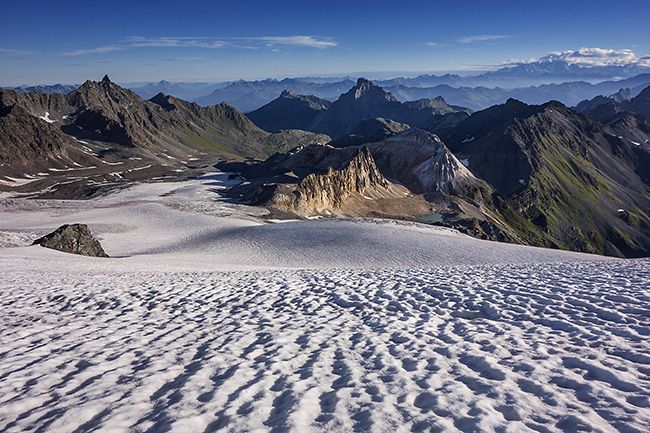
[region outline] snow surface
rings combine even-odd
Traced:
[[[142,184],[98,199],[77,202],[10,199],[0,201],[0,409],[0,431],[79,432],[350,431],[648,432],[650,421],[650,261],[610,259],[588,255],[480,241],[443,228],[394,221],[331,219],[266,223],[264,210],[229,202],[215,193],[229,182],[224,174],[187,182]],[[64,223],[85,222],[100,239],[111,259],[74,256],[26,244]]]
[[[460,159],[459,161],[466,167],[470,166],[469,165],[469,161],[467,157],[466,159]]]
[[[56,122],[56,120],[54,120],[49,117],[50,115],[49,111],[48,113],[47,111],[44,115],[39,117],[41,119],[51,124]]]
[[[17,178],[8,176],[4,176],[4,178],[9,180],[0,179],[0,184],[10,186],[19,186],[28,184],[42,179],[38,178],[32,176],[26,175],[26,178]]]

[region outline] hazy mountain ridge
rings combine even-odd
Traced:
[[[402,102],[423,99],[432,99],[442,96],[448,104],[480,110],[490,106],[503,103],[510,98],[515,98],[531,104],[543,103],[549,100],[557,100],[569,106],[575,105],[583,100],[592,98],[600,94],[612,94],[623,88],[630,88],[634,96],[650,84],[650,73],[645,73],[630,78],[600,81],[596,83],[585,81],[569,81],[563,80],[558,83],[547,83],[518,87],[512,81],[504,80],[490,83],[467,80],[432,80],[425,78],[381,80],[372,80],[375,84],[382,87]],[[225,101],[244,112],[252,111],[274,100],[285,90],[303,94],[313,95],[323,99],[333,100],[346,91],[355,83],[350,80],[328,83],[312,83],[291,79],[233,83],[225,88],[216,90],[210,98],[197,98],[197,102],[203,105]]]
[[[433,129],[437,123],[443,123],[439,116],[460,112],[471,113],[469,109],[448,105],[442,97],[401,103],[391,93],[361,77],[354,86],[331,104],[314,96],[304,96],[291,92],[284,92],[276,100],[246,115],[260,126],[272,132],[284,128],[302,128],[313,132],[324,133],[336,140],[341,145],[346,142],[357,144],[369,141],[374,137],[381,139],[387,137],[390,130],[403,130],[404,128],[388,122],[395,122],[413,127],[421,127],[425,125]],[[456,123],[464,118],[452,116]],[[384,119],[380,121],[369,122],[373,119]],[[372,130],[373,125],[377,130]]]
[[[21,86],[13,88],[13,89],[21,93],[37,92],[40,93],[51,93],[66,94],[71,92],[77,89],[80,86],[76,84],[62,84],[58,83],[60,84],[48,85]]]
[[[310,126],[323,111],[328,109],[333,104],[329,101],[312,95],[304,95],[284,90],[278,98],[252,112],[246,114],[257,126],[269,132],[278,132],[284,129],[299,129],[308,130]]]
[[[375,84],[384,88],[402,102],[412,100],[442,96],[450,104],[480,110],[493,105],[505,103],[510,97],[531,104],[540,104],[550,100],[557,100],[571,107],[582,101],[596,96],[613,94],[622,88],[630,88],[634,96],[650,84],[650,71],[646,67],[630,65],[626,67],[587,67],[559,62],[540,62],[505,67],[498,70],[477,75],[460,76],[456,74],[434,75],[424,74],[411,78],[399,77],[388,79],[372,80]],[[253,111],[277,98],[285,90],[332,101],[353,86],[355,82],[349,77],[337,78],[302,77],[294,78],[212,83],[190,83],[162,81],[154,83],[132,85],[128,87],[144,99],[148,99],[161,92],[206,106],[225,102],[244,112]],[[22,92],[35,90],[45,93],[68,93],[77,87],[61,84],[52,86],[22,86],[16,89]]]
[[[244,112],[252,111],[275,99],[285,90],[292,91],[301,94],[315,95],[323,99],[334,99],[354,85],[354,81],[346,80],[330,83],[311,83],[294,79],[287,78],[282,80],[269,79],[261,81],[237,81],[222,89],[217,89],[210,94],[196,99],[196,102],[202,105],[213,105],[224,101]]]
[[[171,82],[164,80],[154,83],[149,83],[142,85],[136,85],[128,86],[128,88],[137,94],[143,99],[150,99],[160,93],[171,95],[180,99],[189,101],[193,101],[198,98],[206,95],[212,92],[218,88],[222,88],[227,86],[230,82],[216,83],[197,83],[175,82]]]

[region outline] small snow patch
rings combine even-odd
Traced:
[[[136,171],[147,169],[151,167],[152,167],[151,163],[150,165],[145,166],[132,169],[128,170],[127,171],[127,172],[131,172]]]
[[[8,176],[4,176],[4,178],[8,180],[6,180],[0,179],[0,184],[8,186],[19,186],[28,184],[38,180],[40,180],[40,178],[35,177],[27,175],[26,174],[26,179],[20,178],[16,178]]]
[[[524,179],[519,179],[519,183],[523,185],[527,184],[526,183]]]
[[[57,121],[49,118],[50,114],[49,111],[48,113],[47,111],[44,115],[39,117],[40,119],[44,120],[48,123],[53,123]]]
[[[469,166],[469,162],[468,158],[459,160],[465,167],[468,167]]]
[[[462,143],[467,143],[472,141],[475,140],[475,137],[470,137],[472,138],[467,138],[462,141]]]
[[[637,146],[641,146],[641,143],[633,141],[632,140],[632,144],[636,145]]]

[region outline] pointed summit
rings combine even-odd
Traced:
[[[106,74],[103,78],[101,82],[102,83],[111,83],[111,81],[108,75]]]
[[[320,130],[335,139],[348,134],[364,119],[371,119],[379,117],[392,118],[388,114],[400,109],[400,103],[392,94],[381,87],[364,78],[359,78],[356,86],[340,96],[322,116],[312,126],[313,130]]]
[[[365,86],[365,87],[369,87],[374,85],[371,81],[362,77],[358,78],[358,79],[355,87],[360,87],[358,88]]]

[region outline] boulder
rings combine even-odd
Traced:
[[[104,251],[99,241],[93,237],[90,230],[86,224],[67,224],[58,228],[53,232],[40,238],[35,240],[33,244],[38,244],[44,247],[60,251],[69,253],[95,257],[109,257]]]

